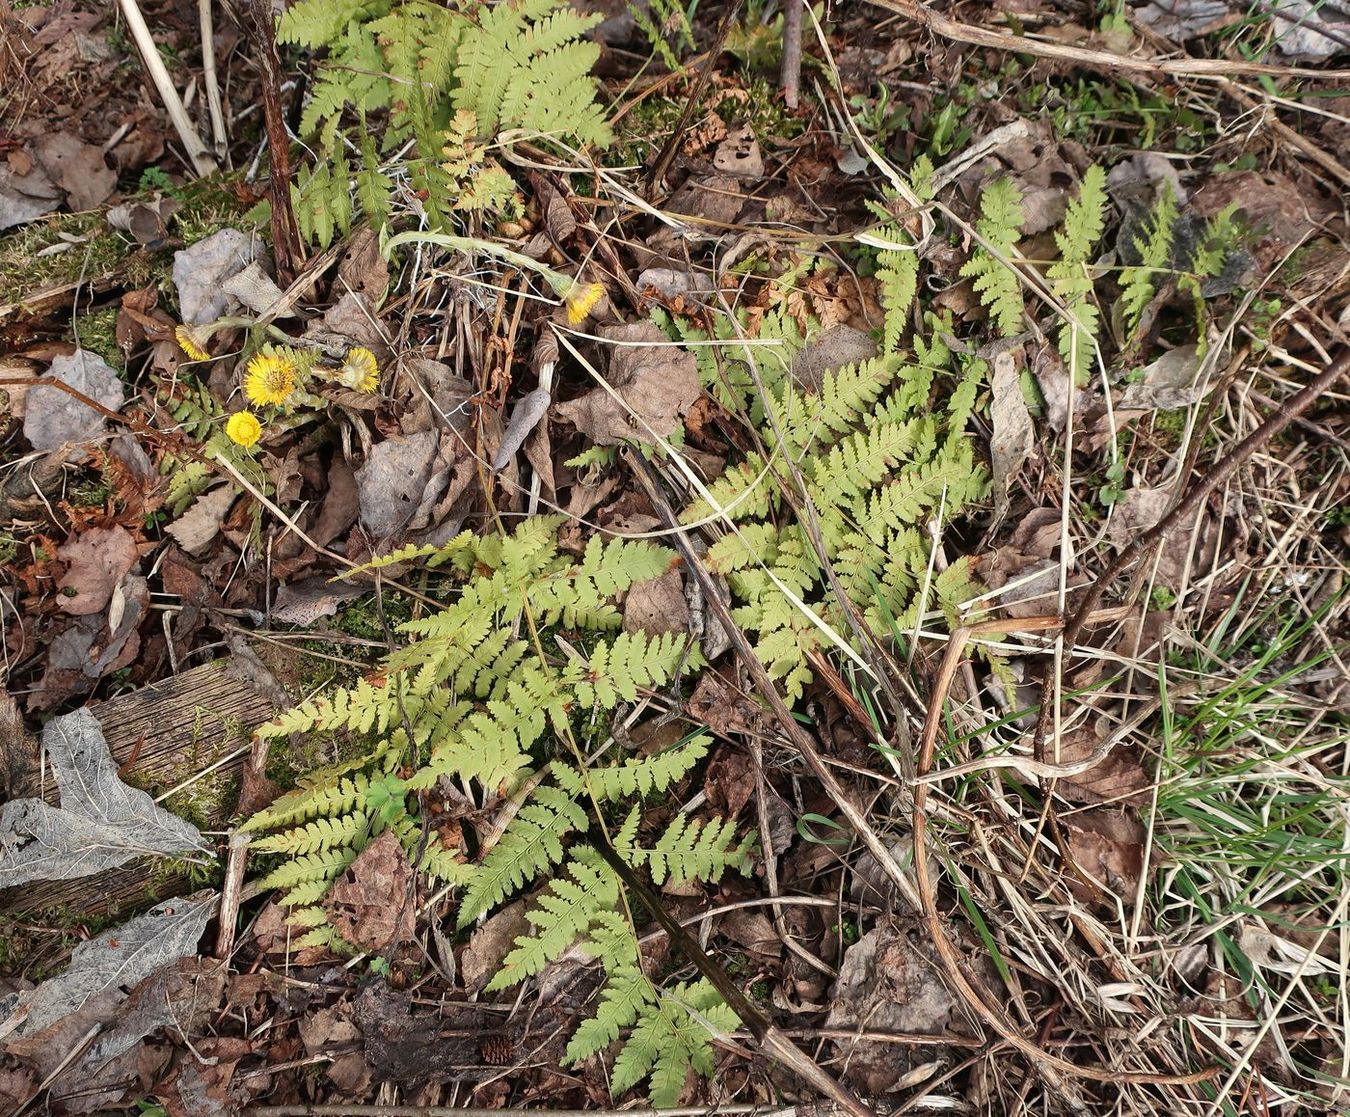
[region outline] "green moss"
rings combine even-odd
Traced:
[[[51,215],[0,237],[0,287],[5,301],[21,301],[43,291],[82,281],[91,282],[117,273],[129,287],[144,287],[157,280],[168,280],[174,248],[189,245],[225,227],[240,224],[242,216],[250,207],[230,189],[238,173],[196,180],[172,191],[180,204],[169,229],[175,243],[153,252],[143,249],[127,235],[109,227],[102,212]],[[152,196],[149,192],[128,196],[128,201],[147,200]]]
[[[121,372],[125,370],[125,356],[116,335],[116,326],[119,310],[115,305],[91,313],[77,316],[72,323],[71,340],[77,342],[80,348],[96,353],[111,367]]]

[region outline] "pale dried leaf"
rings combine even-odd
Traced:
[[[991,444],[992,480],[996,519],[1001,519],[1008,510],[1008,485],[1021,469],[1034,444],[1034,429],[1022,390],[1018,369],[1011,353],[1003,352],[995,356],[993,363],[991,418],[993,429]]]
[[[107,422],[103,415],[61,389],[39,385],[28,390],[25,403],[24,435],[34,449],[46,451],[56,449],[66,444],[82,445],[96,440],[105,431]],[[62,382],[111,411],[119,410],[124,400],[124,388],[116,372],[97,354],[77,349],[72,355],[56,357],[42,380]]]
[[[257,239],[235,229],[225,228],[175,253],[172,274],[177,289],[182,320],[191,325],[205,324],[225,315],[233,303],[231,296],[223,289],[224,281],[244,269],[258,254],[260,245]]]
[[[218,533],[238,494],[230,483],[217,487],[200,496],[178,519],[168,526],[167,531],[189,555],[199,556],[204,552]]]
[[[1139,380],[1127,386],[1117,406],[1126,410],[1173,410],[1189,406],[1201,398],[1203,391],[1196,379],[1201,363],[1197,345],[1186,345],[1169,351],[1144,368]]]
[[[125,1000],[127,993],[151,974],[193,953],[218,903],[218,893],[205,891],[163,902],[142,915],[75,946],[68,969],[32,989],[20,993],[6,1020],[0,1026],[0,1037],[9,1049],[77,1012],[97,1017]]]
[[[0,809],[0,889],[36,880],[64,880],[90,875],[145,854],[169,855],[209,849],[197,828],[157,806],[148,794],[122,783],[99,723],[86,708],[51,720],[43,732],[43,747],[55,774],[61,798],[60,808],[35,798],[13,800]]]
[[[423,503],[434,473],[438,454],[439,438],[435,430],[426,430],[407,436],[387,439],[373,447],[365,464],[354,472],[359,495],[361,523],[378,539],[387,539],[406,526]]]
[[[321,575],[285,585],[278,591],[271,610],[272,619],[282,623],[308,626],[323,617],[335,615],[340,604],[359,596],[365,591],[363,587],[346,583],[335,583]]]

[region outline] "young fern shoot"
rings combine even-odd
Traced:
[[[1061,257],[1046,271],[1052,292],[1065,304],[1065,319],[1061,324],[1058,339],[1059,350],[1070,369],[1076,386],[1082,387],[1089,381],[1096,352],[1100,313],[1093,299],[1093,280],[1090,269],[1092,253],[1103,235],[1107,203],[1105,171],[1094,163],[1084,174],[1077,197],[1069,204],[1062,229],[1054,234]]]

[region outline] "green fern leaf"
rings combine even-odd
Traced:
[[[607,982],[600,992],[600,998],[594,1016],[586,1020],[577,1028],[565,1051],[564,1062],[574,1065],[604,1049],[617,1040],[622,1030],[634,1024],[640,1015],[654,1003],[656,994],[649,979],[636,966],[611,971]]]
[[[464,927],[550,866],[560,863],[563,857],[562,838],[573,830],[585,830],[589,822],[585,811],[564,792],[547,786],[536,788],[531,803],[522,808],[501,839],[478,867],[461,901],[458,926]]]
[[[1023,220],[1021,192],[1010,178],[1000,177],[985,187],[980,200],[981,214],[975,228],[988,246],[980,245],[962,268],[960,275],[974,279],[973,285],[1002,336],[1012,336],[1020,331],[1024,306],[1018,276],[1006,261],[1011,261]]]
[[[645,796],[662,791],[682,778],[706,755],[711,739],[706,736],[697,736],[667,751],[643,758],[632,758],[612,767],[587,769],[584,774],[560,762],[554,764],[554,775],[561,787],[576,798],[584,796],[601,801],[613,801],[634,796]]]
[[[1103,234],[1107,202],[1105,173],[1100,166],[1093,165],[1085,172],[1077,198],[1068,206],[1063,229],[1054,235],[1061,257],[1046,271],[1053,293],[1063,301],[1067,318],[1061,325],[1058,342],[1061,355],[1075,372],[1075,383],[1081,386],[1087,382],[1096,350],[1099,310],[1092,301],[1093,283],[1089,270],[1091,256]]]
[[[535,928],[535,935],[521,936],[485,989],[490,992],[509,987],[536,973],[563,954],[588,928],[598,910],[612,907],[618,903],[618,881],[609,870],[574,861],[567,867],[572,880],[557,876],[550,884],[550,889],[525,916]]]

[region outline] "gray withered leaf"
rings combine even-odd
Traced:
[[[146,854],[174,855],[192,851],[205,851],[209,849],[197,828],[156,805],[149,795],[122,782],[97,719],[85,708],[49,721],[44,731],[43,746],[56,777],[61,803],[57,808],[37,798],[14,799],[0,808],[0,889],[36,880],[63,880],[90,875]]]
[[[39,1037],[45,1030],[77,1012],[90,1023],[110,1020],[133,988],[150,975],[193,953],[219,901],[219,893],[205,890],[188,896],[167,900],[139,916],[75,947],[68,968],[11,1000],[6,1018],[0,1020],[0,1039],[9,1050],[25,1050],[24,1039]]]

